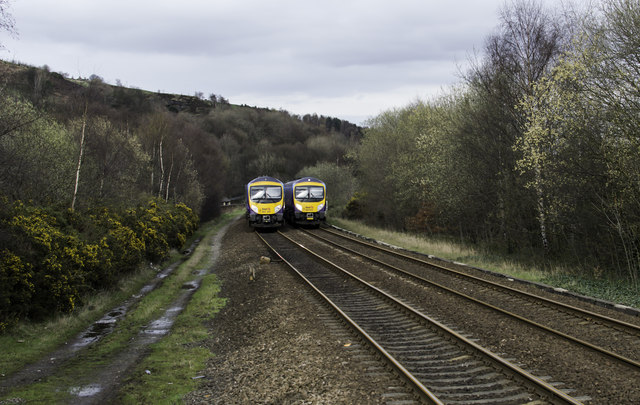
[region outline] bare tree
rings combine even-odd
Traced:
[[[482,145],[493,145],[488,154],[495,156],[496,168],[493,176],[496,189],[496,199],[494,205],[497,209],[495,216],[500,219],[500,231],[509,247],[514,240],[523,237],[519,230],[525,229],[533,222],[531,216],[535,215],[542,244],[545,248],[549,244],[544,214],[544,200],[522,187],[523,178],[518,176],[513,170],[517,158],[513,146],[522,136],[527,118],[519,106],[522,99],[532,94],[536,83],[554,66],[568,42],[569,30],[559,13],[544,8],[540,3],[533,0],[514,0],[502,9],[500,16],[501,23],[496,34],[490,36],[486,43],[484,58],[479,65],[473,66],[467,80],[480,97],[488,118],[485,122],[488,128],[478,135],[485,138]]]
[[[164,163],[163,144],[164,138],[160,138],[159,145],[159,156],[160,174],[161,176],[159,182],[158,195],[159,199],[162,195],[164,183],[165,171]]]
[[[0,0],[0,31],[7,31],[10,35],[14,36],[17,34],[15,26],[15,22],[12,15],[8,12],[9,6],[9,0]],[[4,48],[1,42],[0,44],[0,49]]]

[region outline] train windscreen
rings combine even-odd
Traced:
[[[250,201],[257,203],[272,203],[280,201],[282,198],[282,188],[278,186],[265,186],[251,186],[250,191]]]
[[[324,188],[319,186],[296,186],[295,189],[296,200],[303,202],[318,202],[324,200]]]

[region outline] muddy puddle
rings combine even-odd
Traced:
[[[120,320],[126,313],[129,307],[125,305],[121,305],[111,311],[93,324],[78,337],[75,340],[72,344],[72,347],[77,350],[89,345],[93,343],[112,332],[118,320]]]
[[[74,387],[71,389],[71,393],[81,398],[94,396],[95,395],[102,391],[102,387],[100,385],[92,384],[87,386],[81,387]]]

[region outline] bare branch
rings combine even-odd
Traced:
[[[8,32],[10,36],[15,37],[17,33],[15,26],[15,21],[13,17],[9,12],[9,0],[0,0],[0,31],[4,31]],[[0,41],[0,49],[4,48],[3,44]]]

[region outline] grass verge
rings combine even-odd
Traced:
[[[201,346],[201,342],[208,337],[207,321],[213,318],[220,309],[226,304],[226,300],[218,296],[220,289],[220,283],[212,273],[204,278],[201,286],[191,299],[190,303],[178,318],[169,335],[151,347],[151,352],[136,368],[120,392],[119,402],[126,404],[152,403],[156,404],[169,403],[167,404],[179,403],[183,395],[195,389],[199,382],[199,374],[205,367],[206,361],[214,355],[206,348]]]
[[[136,273],[123,278],[116,289],[99,293],[85,299],[85,304],[72,313],[60,315],[43,322],[33,322],[23,321],[4,334],[0,335],[0,345],[3,349],[0,355],[0,372],[3,376],[8,375],[39,359],[45,354],[72,339],[94,322],[102,317],[104,313],[140,290],[145,283],[157,273],[151,267],[146,266],[139,269]]]
[[[191,256],[168,276],[160,286],[142,298],[127,314],[112,333],[78,354],[77,358],[69,361],[52,376],[41,382],[19,388],[6,394],[2,398],[19,398],[24,401],[38,403],[67,403],[74,388],[85,384],[92,374],[128,347],[129,343],[146,324],[160,316],[182,290],[183,283],[194,278],[195,270],[210,267],[211,240],[219,229],[238,215],[237,211],[227,213],[211,223],[203,224],[193,237],[201,239],[200,243]],[[107,295],[103,304],[88,304],[95,307],[91,310],[93,315],[85,319],[77,316],[75,320],[72,315],[43,324],[24,325],[2,338],[8,339],[15,349],[9,356],[4,349],[0,359],[0,364],[9,364],[12,360],[28,354],[32,360],[22,361],[22,365],[36,360],[88,327],[90,323],[99,318],[107,311],[140,289],[156,272],[152,272],[149,277],[140,276],[142,282],[132,283],[132,287],[112,295]],[[194,297],[200,296],[198,305],[212,317],[225,302],[217,298],[218,284],[213,276],[207,276],[200,287],[203,292],[197,291]],[[196,319],[181,319],[189,316],[186,311],[176,322],[174,326],[188,324],[180,329],[185,335],[184,339],[194,339],[201,334],[190,322],[202,322],[201,315],[194,315]],[[192,367],[197,363],[189,359],[202,357],[202,353],[197,351],[189,357],[182,366]],[[177,353],[175,340],[171,349]],[[175,364],[170,367],[174,373],[176,369]],[[14,369],[18,369],[22,366],[10,365]]]
[[[151,346],[150,354],[137,366],[120,392],[119,402],[127,404],[152,403],[178,403],[184,394],[194,390],[199,382],[198,373],[205,368],[205,362],[214,355],[200,344],[208,335],[207,321],[211,320],[226,303],[226,299],[219,297],[220,283],[213,273],[204,277],[200,286],[174,324],[169,335]],[[194,254],[195,264],[192,268],[209,267],[209,250],[199,248]],[[211,231],[200,243],[200,247],[211,247],[210,239],[216,234]]]
[[[525,259],[521,260],[508,259],[489,253],[477,247],[455,243],[447,240],[386,230],[369,226],[358,221],[354,221],[338,218],[332,218],[329,222],[334,225],[368,237],[410,250],[465,264],[522,279],[546,284],[567,289],[576,293],[635,307],[640,309],[640,296],[638,290],[623,280],[610,280],[599,278],[579,276],[580,271],[562,266],[556,266],[549,270],[531,263]]]

